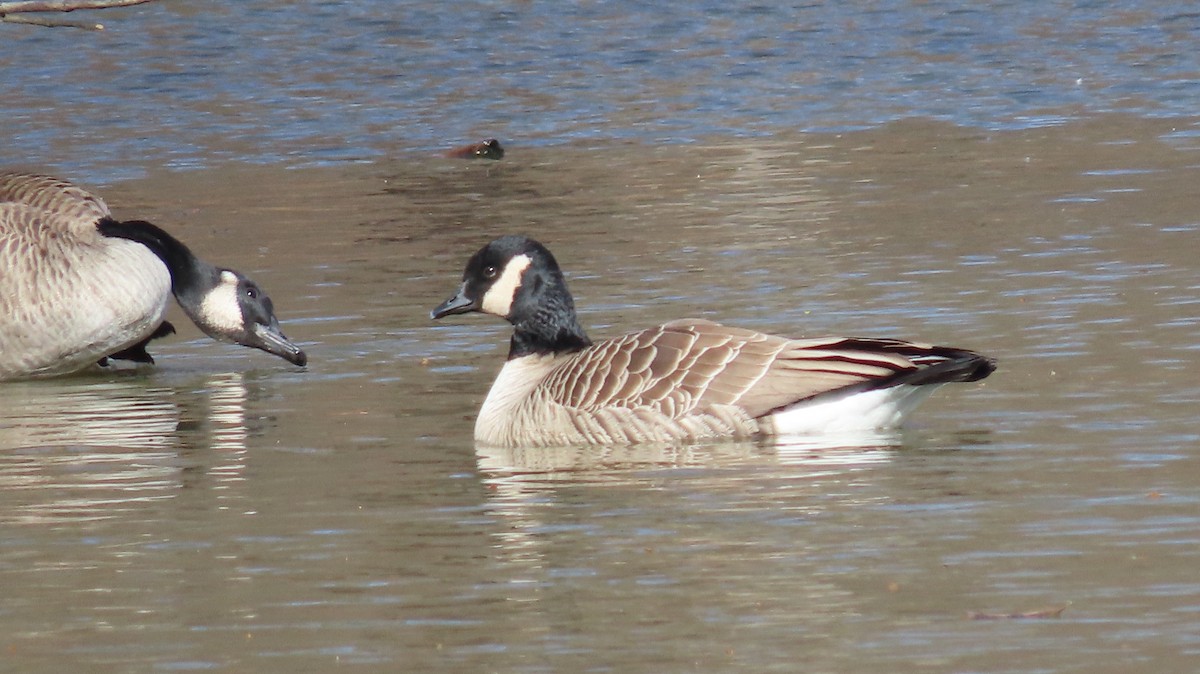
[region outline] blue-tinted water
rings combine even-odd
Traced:
[[[103,33],[0,24],[0,164],[32,165],[102,182],[161,166],[189,169],[228,160],[306,164],[364,160],[443,148],[492,135],[513,147],[631,140],[644,143],[675,143],[730,136],[767,135],[783,130],[835,131],[862,128],[905,117],[924,116],[993,129],[1039,126],[1112,110],[1155,116],[1187,116],[1200,108],[1200,14],[1187,2],[930,2],[812,3],[802,6],[705,0],[673,3],[603,2],[285,2],[262,0],[221,3],[162,2],[86,14],[108,27]]]

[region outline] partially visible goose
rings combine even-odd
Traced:
[[[154,362],[144,348],[149,340],[174,331],[163,319],[172,293],[194,324],[214,339],[241,344],[275,354],[297,365],[305,365],[307,356],[281,333],[271,300],[254,282],[234,270],[215,267],[195,256],[185,245],[155,225],[142,221],[116,221],[101,198],[67,182],[49,176],[0,172],[0,380],[51,376],[77,371],[110,358]]]
[[[508,357],[481,408],[475,426],[475,438],[480,444],[512,447],[688,441],[780,435],[840,435],[894,428],[941,383],[980,381],[995,370],[995,361],[971,351],[888,339],[827,338],[790,339],[688,318],[593,344],[578,322],[574,303],[554,256],[538,242],[523,236],[503,236],[486,245],[468,261],[459,292],[432,311],[431,318],[476,311],[503,317],[515,326]]]
[[[499,141],[493,138],[489,138],[480,142],[452,149],[443,154],[449,158],[470,159],[479,158],[495,160],[499,160],[503,158],[505,152]]]

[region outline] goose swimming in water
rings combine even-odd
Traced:
[[[484,159],[499,160],[504,157],[505,151],[497,139],[489,138],[477,143],[472,144],[452,149],[443,154],[448,158],[471,159],[480,158]]]
[[[175,331],[163,318],[172,294],[190,319],[211,338],[264,350],[303,367],[307,355],[281,333],[269,296],[256,284],[237,271],[216,267],[196,257],[183,243],[148,221],[116,221],[102,199],[68,182],[45,175],[0,172],[0,380],[43,377],[71,373],[114,358],[153,363],[145,347],[149,341]]]
[[[504,318],[515,326],[508,357],[482,405],[475,424],[475,438],[480,444],[505,447],[625,444],[744,438],[779,435],[836,436],[894,428],[940,384],[976,381],[987,377],[996,367],[994,360],[967,350],[888,339],[842,338],[793,339],[686,318],[593,344],[579,324],[572,297],[554,256],[538,242],[523,236],[503,236],[482,247],[467,263],[459,291],[432,311],[431,318],[479,311]]]

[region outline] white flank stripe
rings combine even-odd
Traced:
[[[895,428],[940,385],[900,385],[887,388],[867,391],[841,397],[829,398],[801,404],[773,414],[773,419],[778,435],[823,435],[871,432]]]

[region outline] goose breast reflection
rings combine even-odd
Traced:
[[[506,318],[514,327],[508,357],[480,409],[475,426],[475,439],[484,445],[523,446],[593,445],[691,441],[781,435],[838,436],[895,428],[938,386],[952,382],[975,382],[988,376],[997,367],[992,359],[971,351],[890,339],[844,338],[793,339],[686,318],[593,344],[580,324],[564,276],[550,251],[532,238],[509,235],[494,240],[475,253],[467,263],[459,291],[432,311],[431,318],[478,311]]]
[[[153,363],[146,344],[175,330],[163,319],[172,294],[190,319],[211,338],[259,349],[303,367],[308,356],[282,334],[270,298],[256,283],[235,270],[216,267],[195,256],[187,246],[157,226],[143,221],[115,221],[106,204],[98,197],[70,183],[49,176],[9,172],[0,174],[0,265],[5,271],[0,277],[0,380],[45,377],[75,372],[113,359]]]

